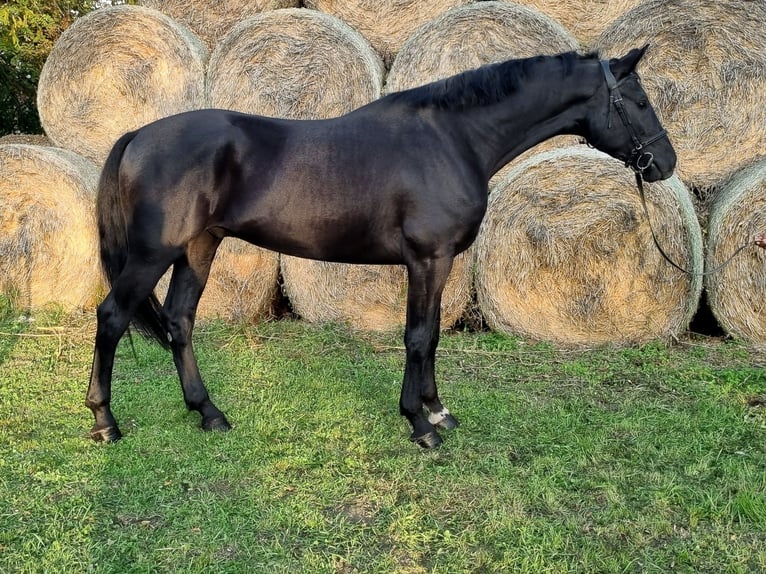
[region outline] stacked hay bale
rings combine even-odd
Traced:
[[[205,70],[207,50],[200,40],[184,27],[159,12],[138,6],[116,6],[97,10],[76,20],[61,36],[54,46],[42,70],[38,87],[38,107],[41,121],[47,135],[56,145],[77,152],[101,166],[115,141],[124,133],[158,119],[178,112],[205,107]]]
[[[426,2],[419,0],[345,0],[340,2],[336,0],[303,0],[306,7],[330,14],[342,20],[361,33],[379,53],[388,67],[391,63],[402,45],[417,28],[432,20],[449,9],[470,3],[475,0],[430,0]]]
[[[245,20],[231,30],[212,53],[208,73],[208,99],[210,106],[269,116],[297,119],[311,119],[338,116],[379,97],[382,83],[383,67],[380,59],[363,37],[337,18],[314,11],[302,9],[286,9],[264,13]]]
[[[679,176],[711,204],[708,265],[713,265],[759,230],[757,164],[738,171],[766,150],[766,3],[704,0],[587,0],[583,2],[437,0],[431,3],[408,0],[303,0],[311,10],[294,8],[300,0],[227,0],[214,10],[206,3],[140,0],[143,5],[103,8],[77,20],[60,38],[42,72],[37,101],[43,126],[53,144],[72,150],[100,165],[119,135],[163,116],[207,106],[289,118],[320,118],[341,115],[380,96],[385,64],[391,66],[385,92],[400,91],[495,61],[589,47],[611,58],[648,42],[652,46],[641,65],[642,80],[679,154]],[[676,277],[647,240],[645,224],[635,208],[629,171],[603,177],[598,185],[572,181],[565,195],[572,217],[553,197],[562,192],[555,184],[588,166],[611,173],[584,150],[543,151],[571,145],[573,138],[554,138],[523,155],[492,180],[494,185],[515,166],[515,176],[500,183],[483,231],[483,255],[458,258],[445,294],[442,312],[445,327],[458,319],[470,299],[472,261],[478,266],[476,290],[490,326],[567,343],[629,342],[676,334],[688,321],[699,285],[698,279]],[[359,328],[388,329],[403,323],[407,279],[404,268],[332,264],[282,257],[285,291],[298,314],[312,321],[346,321]],[[200,315],[251,321],[269,312],[277,287],[279,256],[229,238],[222,244],[200,307]],[[762,254],[754,249],[707,284],[714,313],[729,332],[755,342],[760,328],[755,290],[761,279],[756,268]],[[694,269],[700,256],[684,186],[675,180],[651,185],[650,203],[662,240],[681,263]],[[489,238],[504,196],[514,197],[513,209],[535,219],[515,241]],[[532,282],[510,288],[487,278],[488,267],[514,274],[507,245],[531,250],[518,274]],[[536,309],[536,321],[517,324],[492,305],[517,307],[520,296]],[[41,290],[25,279],[12,280],[27,303],[39,302]],[[533,294],[535,280],[562,283],[553,290],[571,294],[570,298]],[[9,203],[2,215],[10,230],[24,206]],[[536,181],[523,193],[503,191],[513,179]],[[608,243],[610,228],[635,235],[615,247]],[[605,260],[610,269],[625,267],[617,283],[600,275]],[[553,171],[549,155],[581,163]],[[2,277],[23,277],[3,259]],[[550,210],[537,212],[529,203],[542,197]],[[54,233],[55,221],[49,227],[29,221],[42,233]],[[579,221],[589,209],[603,218]],[[14,252],[6,232],[2,254]],[[574,278],[579,268],[593,286]],[[736,286],[742,286],[744,303],[737,303]],[[208,69],[205,42],[214,50]],[[572,200],[572,185],[584,194]],[[34,180],[36,167],[22,177]],[[708,215],[702,207],[698,215],[703,223]],[[637,277],[626,278],[637,265]]]
[[[766,3],[729,0],[647,0],[618,19],[594,43],[606,57],[618,55],[627,49],[649,43],[651,47],[640,65],[643,82],[678,154],[677,174],[699,195],[698,214],[704,233],[708,233],[708,264],[721,260],[725,247],[732,247],[723,229],[716,230],[707,221],[716,202],[718,212],[727,200],[717,198],[721,183],[766,151]],[[732,315],[735,308],[745,309],[738,303],[725,304],[719,293],[728,292],[732,285],[748,285],[753,279],[747,261],[759,255],[751,254],[737,257],[746,260],[723,272],[721,282],[713,276],[706,282],[707,300],[722,327],[731,334],[753,340],[754,333],[737,324]],[[741,221],[751,221],[745,212],[740,212]],[[731,231],[740,239],[742,228]]]
[[[706,267],[711,270],[722,264],[741,246],[750,243],[756,235],[766,232],[766,156],[755,160],[722,183],[710,208],[707,243]],[[761,348],[766,348],[766,251],[751,246],[733,258],[730,263],[717,272],[707,276],[705,282],[710,308],[719,323],[729,334],[743,339]]]
[[[390,93],[421,85],[481,66],[510,59],[530,57],[541,54],[553,54],[575,50],[578,46],[576,39],[556,21],[534,9],[506,2],[488,1],[469,5],[446,12],[420,28],[405,43],[393,64],[386,85],[386,92]],[[530,152],[536,152],[551,148],[571,145],[577,141],[572,136],[559,136],[535,146]]]
[[[656,250],[631,174],[622,164],[599,152],[580,146],[539,153],[516,165],[490,195],[488,211],[476,242],[476,284],[478,304],[490,328],[570,345],[627,344],[674,336],[686,329],[696,309],[702,286],[700,275],[684,275],[670,266]],[[676,176],[666,181],[646,185],[649,214],[660,243],[673,260],[697,273],[702,270],[702,238],[688,190]]]
[[[209,50],[213,50],[217,44],[236,24],[245,19],[267,10],[296,7],[300,6],[300,0],[223,0],[215,2],[210,2],[206,0],[141,0],[141,5],[158,10],[186,26],[205,42]]]
[[[620,56],[629,49],[649,43],[651,47],[641,63],[641,76],[647,92],[678,153],[678,173],[687,184],[704,192],[711,189],[724,178],[766,151],[766,3],[730,0],[647,0],[617,19],[596,41],[595,46],[606,56]]]
[[[491,63],[543,54],[553,54],[577,49],[578,45],[574,37],[556,21],[536,10],[511,3],[496,1],[486,1],[450,10],[419,28],[404,44],[393,64],[387,81],[386,92],[390,93],[424,84]]]
[[[515,2],[538,10],[555,19],[571,32],[581,45],[585,47],[590,46],[603,31],[617,19],[629,10],[640,4],[644,0],[514,0]]]
[[[98,180],[98,169],[94,164],[74,153],[57,148],[22,144],[2,144],[0,148],[0,292],[20,309],[34,309],[53,303],[68,311],[93,305],[102,285],[100,266],[98,260],[97,230],[94,214],[95,193]]]
[[[22,144],[46,146],[52,146],[52,143],[48,137],[42,134],[10,134],[0,137],[0,145],[7,144]]]

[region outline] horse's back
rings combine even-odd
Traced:
[[[284,120],[220,110],[200,110],[166,118],[140,129],[124,153],[120,180],[130,182],[132,196],[163,211],[164,235],[181,243],[205,229],[242,238],[272,250],[310,258],[352,262],[401,263],[403,235],[408,227],[421,235],[433,235],[438,231],[428,227],[438,224],[441,229],[460,225],[458,207],[449,205],[450,189],[464,185],[457,164],[460,160],[428,126],[395,110],[371,107],[331,120]],[[157,225],[157,217],[147,218],[147,225]]]

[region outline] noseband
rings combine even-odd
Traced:
[[[611,115],[612,107],[615,108],[630,136],[634,147],[625,162],[626,167],[631,167],[637,174],[641,174],[653,164],[654,158],[652,153],[644,150],[645,147],[667,136],[667,131],[663,129],[655,135],[642,142],[635,129],[625,108],[622,96],[619,90],[619,85],[610,68],[608,60],[600,60],[609,91],[610,100],[607,118],[607,128],[611,128]]]

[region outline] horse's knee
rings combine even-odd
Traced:
[[[99,305],[96,310],[97,325],[96,340],[97,347],[102,348],[104,344],[116,344],[129,324],[129,318],[124,310],[119,309],[111,298],[107,298],[104,302]]]
[[[405,333],[404,343],[409,359],[416,361],[423,361],[428,360],[434,355],[438,342],[438,336],[434,336],[430,330],[424,329],[413,329]]]

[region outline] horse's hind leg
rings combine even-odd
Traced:
[[[188,244],[185,254],[175,262],[169,289],[164,304],[165,323],[171,338],[171,347],[175,364],[178,372],[187,409],[198,411],[202,416],[202,428],[206,430],[230,430],[230,425],[223,413],[212,403],[201,377],[193,350],[192,334],[198,303],[207,281],[211,265],[220,240],[205,231]]]
[[[411,440],[426,448],[438,446],[443,441],[434,426],[446,429],[457,427],[457,421],[442,404],[438,396],[435,378],[435,353],[439,338],[441,295],[452,266],[452,257],[410,262],[408,266],[408,290],[407,317],[405,334],[406,358],[405,372],[400,401],[400,413],[407,418],[413,427]],[[427,418],[423,410],[424,405],[429,413]]]
[[[169,260],[165,263],[159,263],[149,266],[129,261],[120,276],[115,280],[111,290],[105,299],[97,308],[97,328],[91,377],[86,396],[86,405],[93,413],[96,422],[89,433],[95,441],[114,442],[122,437],[110,407],[112,373],[116,348],[139,305],[149,296],[160,277],[169,266]]]

